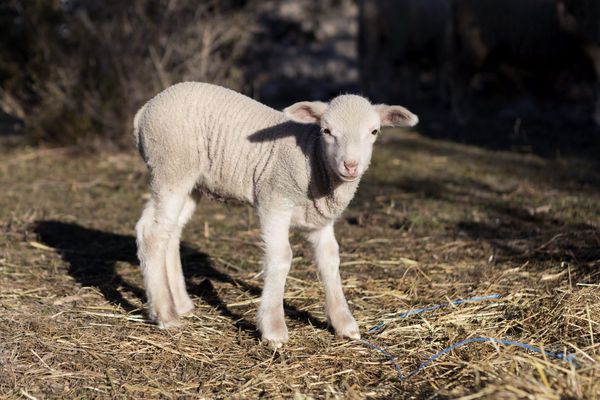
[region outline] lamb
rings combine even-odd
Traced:
[[[263,340],[279,347],[289,339],[284,317],[283,301],[285,282],[293,258],[288,236],[291,226],[304,230],[313,248],[320,277],[324,286],[326,311],[329,322],[340,336],[360,338],[359,329],[343,294],[339,270],[339,252],[333,225],[353,197],[361,177],[369,166],[373,145],[382,126],[415,126],[418,117],[402,106],[374,105],[359,95],[341,95],[327,103],[302,101],[278,111],[234,91],[208,83],[184,82],[167,88],[145,104],[134,117],[134,133],[139,151],[149,169],[151,195],[136,226],[138,253],[148,300],[148,314],[161,328],[179,326],[179,317],[192,311],[194,306],[186,290],[179,253],[181,231],[194,212],[196,202],[203,194],[224,199],[237,199],[253,205],[257,209],[264,245],[264,283],[257,316],[257,325]]]

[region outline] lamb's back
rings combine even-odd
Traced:
[[[270,162],[273,157],[275,140],[264,140],[260,133],[277,130],[277,126],[284,126],[287,119],[282,113],[232,90],[212,84],[193,82],[184,82],[170,87],[157,95],[146,104],[136,118],[140,149],[149,166],[156,166],[165,171],[159,171],[156,167],[153,173],[176,177],[191,173],[197,173],[198,188],[218,197],[231,198],[253,202],[258,175],[268,172]]]

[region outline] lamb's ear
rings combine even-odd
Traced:
[[[383,104],[374,105],[375,110],[379,113],[382,126],[403,127],[411,127],[416,125],[419,121],[418,116],[414,114],[404,107],[395,105],[391,106]]]
[[[319,123],[322,116],[328,107],[327,103],[316,101],[312,102],[304,101],[293,104],[283,110],[284,114],[289,118],[294,121],[302,123]]]

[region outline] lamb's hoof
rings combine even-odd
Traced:
[[[357,330],[353,331],[349,331],[345,333],[338,333],[339,335],[352,339],[357,340],[361,339],[361,337],[360,333],[357,328]]]
[[[285,335],[277,336],[276,337],[269,335],[268,336],[263,334],[262,336],[262,340],[264,343],[269,345],[275,349],[281,349],[286,342],[287,344],[288,338],[289,340],[288,335],[286,331]]]
[[[162,329],[176,328],[181,326],[181,322],[179,319],[177,314],[174,309],[172,310],[162,312],[158,312],[154,309],[150,308],[148,313],[151,321],[155,322],[158,327]]]
[[[176,307],[176,311],[179,316],[184,316],[192,313],[194,309],[194,305],[192,301],[189,298],[184,301],[183,301]]]
[[[168,321],[160,321],[162,320],[157,321],[157,324],[160,329],[167,329],[178,328],[182,326],[182,325],[181,321],[177,318],[175,318]]]
[[[284,344],[288,342],[289,337],[287,328],[283,318],[278,318],[269,321],[267,320],[262,320],[263,323],[259,325],[260,330],[262,333],[262,340],[270,345],[275,348],[281,348]]]
[[[335,330],[336,334],[340,336],[358,340],[361,336],[360,334],[358,325],[350,311],[344,311],[336,316],[335,319],[331,317],[331,323]]]

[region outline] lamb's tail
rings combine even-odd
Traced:
[[[133,122],[133,134],[135,139],[136,147],[140,148],[139,124],[141,117],[145,110],[145,106],[144,104],[137,112],[134,117]]]

